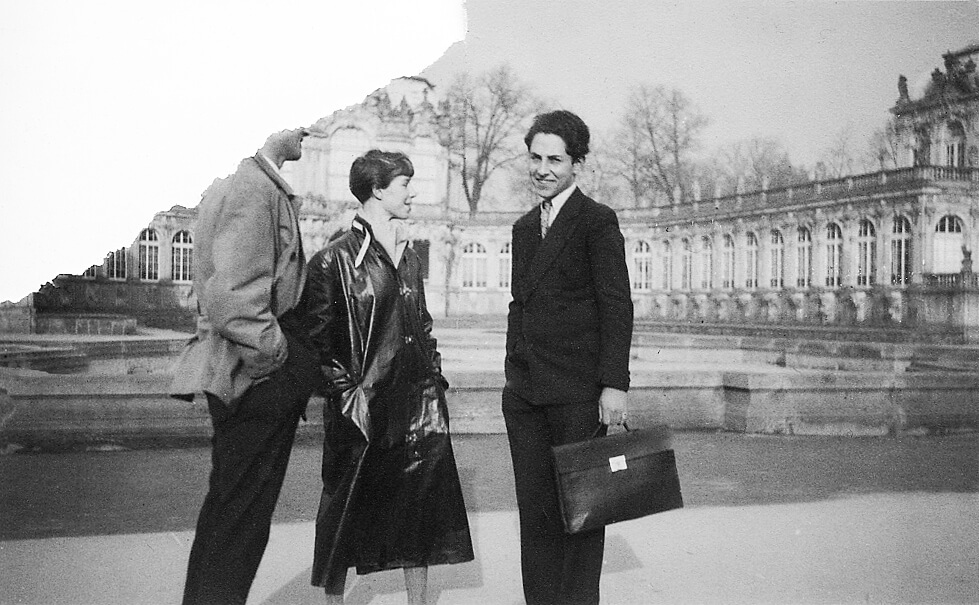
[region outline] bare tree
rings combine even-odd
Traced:
[[[642,134],[637,128],[623,127],[615,138],[617,145],[609,148],[610,161],[615,167],[618,173],[624,182],[631,199],[632,206],[641,207],[652,200],[647,172],[644,168],[645,162],[645,147]]]
[[[899,167],[900,139],[896,120],[892,118],[887,120],[883,126],[872,133],[868,144],[865,162],[869,169],[876,170],[890,170]]]
[[[802,168],[793,166],[787,151],[777,138],[756,136],[749,139],[734,142],[720,148],[715,155],[715,159],[718,176],[723,180],[722,187],[730,190],[740,177],[743,177],[746,190],[758,190],[764,188],[774,188],[783,187],[806,179],[805,172]]]
[[[623,173],[635,195],[642,189],[649,189],[671,203],[677,203],[686,197],[693,165],[692,154],[700,145],[699,138],[708,121],[681,91],[660,86],[652,87],[642,85],[632,89],[622,121],[622,139],[625,143],[625,155],[619,159],[625,163]]]
[[[487,182],[497,170],[524,155],[518,144],[520,134],[525,132],[531,117],[540,109],[540,104],[528,88],[519,82],[507,65],[503,65],[474,79],[465,73],[457,75],[449,89],[445,100],[440,104],[443,142],[450,152],[452,169],[458,171],[471,216],[476,214]]]
[[[619,171],[616,158],[611,155],[610,150],[614,149],[618,141],[609,141],[604,138],[593,137],[590,151],[577,176],[576,180],[591,196],[612,207],[626,207],[634,204],[632,199],[624,200],[621,192],[624,181]]]
[[[859,171],[859,165],[856,141],[854,141],[853,128],[848,125],[839,130],[835,135],[829,146],[824,150],[817,165],[817,177],[835,179],[854,174]]]

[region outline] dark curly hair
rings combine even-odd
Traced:
[[[590,134],[589,129],[582,119],[572,112],[565,110],[557,110],[537,115],[534,119],[533,123],[524,140],[529,151],[533,139],[536,134],[551,134],[559,136],[565,143],[566,149],[573,162],[578,162],[584,159],[589,151]]]
[[[370,199],[374,188],[383,189],[387,188],[394,179],[399,176],[413,177],[414,170],[411,160],[402,152],[387,152],[376,149],[372,149],[356,159],[351,166],[349,178],[349,187],[354,196],[362,203]]]

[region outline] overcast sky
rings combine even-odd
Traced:
[[[130,244],[155,213],[177,204],[195,206],[203,189],[259,147],[270,132],[313,122],[359,100],[394,77],[422,72],[441,85],[460,69],[484,70],[505,61],[543,96],[578,113],[599,133],[614,128],[631,85],[643,83],[681,88],[711,120],[705,147],[755,136],[781,138],[795,163],[812,164],[838,130],[846,126],[862,137],[882,124],[897,97],[897,75],[906,74],[913,88],[941,63],[941,54],[979,41],[979,5],[975,2],[766,2],[617,0],[467,0],[422,0],[139,1],[0,0],[0,300],[18,300],[61,272],[79,273],[115,248]]]
[[[465,35],[464,14],[460,0],[329,0],[23,0],[0,0],[0,283],[0,301],[20,299],[60,273],[80,273],[114,249],[129,245],[157,212],[178,204],[193,207],[212,180],[233,171],[240,159],[255,152],[271,132],[311,123],[355,102],[397,76],[417,74]]]
[[[912,86],[926,83],[933,68],[942,66],[942,53],[979,42],[979,2],[776,2],[618,0],[605,2],[589,0],[534,1],[488,0],[469,3],[469,28],[465,48],[456,49],[425,72],[439,83],[461,68],[482,70],[505,61],[541,95],[580,114],[597,132],[609,131],[617,124],[631,87],[641,83],[681,89],[710,120],[704,150],[728,142],[760,135],[781,138],[794,162],[811,166],[841,128],[853,129],[856,138],[865,137],[885,122],[898,96],[897,80],[904,73]]]

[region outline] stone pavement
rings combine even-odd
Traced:
[[[973,603],[979,601],[979,549],[974,528],[979,527],[979,502],[974,494],[943,495],[863,496],[829,502],[735,508],[688,508],[609,527],[601,599],[607,604],[694,603]],[[175,532],[0,542],[2,603],[61,605],[178,603],[192,532]],[[516,548],[517,522],[514,511],[471,514],[477,559],[469,564],[431,568],[430,577],[431,602],[440,604],[522,604]],[[309,585],[309,562],[313,533],[312,523],[277,524],[249,600],[250,605],[321,604],[323,595]],[[401,573],[394,570],[350,579],[346,603],[383,605],[405,603]]]
[[[603,603],[979,603],[979,439],[974,435],[890,438],[769,437],[695,432],[677,434],[675,444],[687,508],[609,527],[602,587]],[[206,484],[208,449],[201,447],[131,451],[23,453],[0,458],[0,603],[58,605],[171,604],[179,601],[195,515]],[[521,604],[516,517],[505,437],[498,435],[456,437],[456,450],[476,548],[475,562],[431,568],[431,601],[440,604]],[[252,605],[318,604],[322,595],[308,584],[318,480],[318,443],[308,442],[296,446],[273,528],[271,541],[248,603]],[[380,605],[405,603],[401,572],[349,577],[347,603]]]

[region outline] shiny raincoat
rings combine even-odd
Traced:
[[[319,353],[327,390],[324,417],[323,492],[317,519],[312,584],[327,587],[345,576],[348,567],[355,566],[361,574],[380,570],[470,561],[474,558],[466,513],[451,444],[440,357],[431,334],[432,320],[426,308],[419,259],[412,250],[406,248],[397,269],[384,248],[374,240],[370,225],[358,215],[350,228],[311,259],[303,302],[311,338]]]

